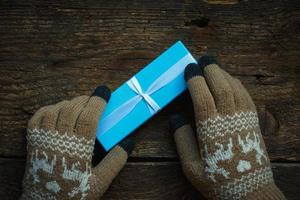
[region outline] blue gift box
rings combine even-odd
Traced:
[[[121,85],[118,89],[113,92],[109,101],[99,121],[96,136],[99,141],[107,152],[114,146],[158,112],[159,110],[163,108],[186,89],[186,84],[183,76],[185,67],[190,63],[196,63],[196,61],[185,47],[182,42],[178,41],[129,80]]]

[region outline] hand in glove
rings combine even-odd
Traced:
[[[248,93],[239,80],[235,79],[222,69],[209,57],[202,57],[199,62],[200,66],[196,64],[189,64],[185,70],[185,78],[193,101],[197,133],[195,134],[185,118],[178,115],[171,117],[170,122],[171,127],[174,133],[175,142],[184,173],[188,180],[205,196],[209,199],[271,199],[285,199],[283,195],[274,182],[270,163],[260,129],[255,105]]]
[[[101,86],[96,89],[92,96],[81,96],[69,101],[63,101],[54,105],[44,107],[37,111],[28,124],[27,137],[27,160],[24,178],[23,179],[23,192],[20,199],[99,199],[107,189],[114,178],[124,166],[127,160],[129,152],[133,149],[133,144],[129,142],[124,142],[112,149],[96,167],[91,166],[94,147],[96,130],[100,116],[106,104],[110,97],[110,92],[107,87]]]

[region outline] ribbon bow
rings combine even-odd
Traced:
[[[127,80],[127,85],[140,97],[145,100],[146,103],[148,108],[152,115],[153,114],[160,110],[160,106],[149,96],[155,91],[150,91],[149,93],[149,89],[144,93],[136,77],[134,75],[128,82]],[[141,100],[139,97],[139,101]],[[151,90],[151,87],[150,88]]]

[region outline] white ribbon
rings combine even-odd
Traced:
[[[183,73],[185,66],[191,63],[196,62],[194,58],[189,54],[185,56],[177,62],[165,72],[154,81],[148,88],[144,93],[136,77],[135,76],[130,79],[126,83],[137,95],[133,97],[121,105],[112,112],[101,121],[99,129],[99,136],[107,131],[115,125],[132,111],[140,101],[144,100],[151,114],[152,115],[161,109],[159,105],[149,96],[162,88],[178,77],[179,74]]]

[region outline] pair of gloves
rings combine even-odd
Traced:
[[[171,116],[170,121],[170,129],[174,135],[177,150],[184,174],[197,190],[208,199],[276,199],[286,199],[274,182],[269,160],[260,129],[255,105],[248,93],[239,80],[234,78],[220,68],[211,57],[204,56],[199,60],[200,66],[196,64],[191,64],[186,67],[184,76],[193,101],[197,132],[194,132],[186,119],[179,115]],[[37,111],[28,124],[27,145],[27,160],[23,184],[23,191],[21,199],[98,199],[102,196],[116,176],[124,166],[133,147],[132,143],[123,141],[109,152],[97,166],[93,167],[91,163],[94,147],[97,124],[103,110],[110,97],[110,92],[108,88],[102,86],[97,88],[92,96],[81,96],[69,101],[63,101],[54,105],[44,107]]]

